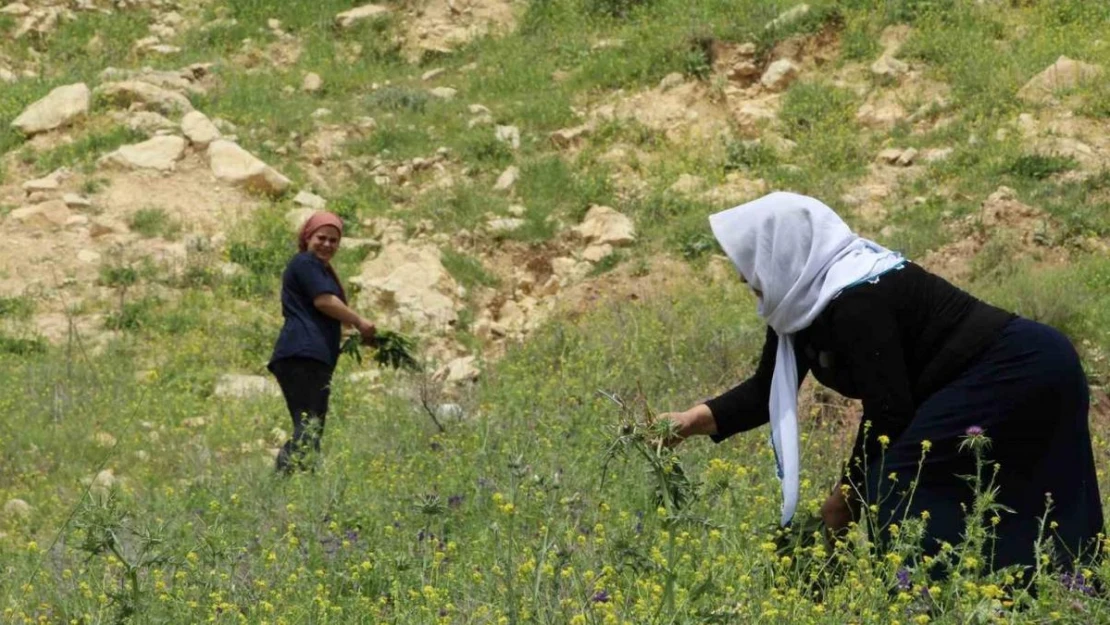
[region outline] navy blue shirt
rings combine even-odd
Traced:
[[[332,294],[344,300],[341,288],[323,261],[310,252],[301,252],[292,258],[283,273],[281,295],[282,311],[284,323],[275,345],[270,364],[285,358],[296,357],[314,359],[334,367],[338,361],[341,335],[341,323],[315,308],[314,299],[319,295]]]

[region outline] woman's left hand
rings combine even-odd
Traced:
[[[820,511],[821,517],[827,528],[833,533],[837,533],[847,528],[854,519],[852,508],[838,483],[832,492],[821,507]]]

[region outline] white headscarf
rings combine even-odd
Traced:
[[[781,518],[783,527],[791,521],[798,503],[800,466],[797,415],[797,369],[793,336],[810,325],[824,309],[843,289],[876,276],[903,263],[901,256],[857,235],[827,206],[814,198],[786,192],[775,192],[753,201],[712,215],[709,220],[714,235],[736,268],[754,290],[762,292],[757,312],[778,335],[778,344],[769,402],[771,437],[784,499]]]

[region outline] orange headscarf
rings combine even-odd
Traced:
[[[308,242],[312,235],[322,227],[333,226],[338,230],[341,238],[343,234],[343,223],[340,217],[330,212],[322,211],[315,213],[307,219],[301,228],[298,237],[298,249],[302,252],[308,251]],[[325,263],[326,270],[331,274],[339,288],[341,300],[346,303],[346,297],[342,282],[330,263]]]
[[[298,247],[301,252],[308,251],[308,242],[312,235],[322,227],[334,226],[339,232],[341,238],[343,234],[343,223],[340,217],[330,212],[322,211],[324,212],[316,212],[307,219],[301,228],[298,237]]]

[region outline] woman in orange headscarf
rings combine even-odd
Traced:
[[[331,263],[341,241],[343,229],[342,219],[332,213],[319,212],[312,215],[300,229],[298,240],[299,253],[292,258],[283,273],[281,299],[284,322],[268,366],[280,385],[294,424],[293,436],[282,448],[277,458],[276,470],[286,473],[301,468],[308,446],[318,452],[328,406],[331,378],[340,353],[341,323],[356,327],[365,341],[374,337],[375,326],[348,307],[345,291]]]

